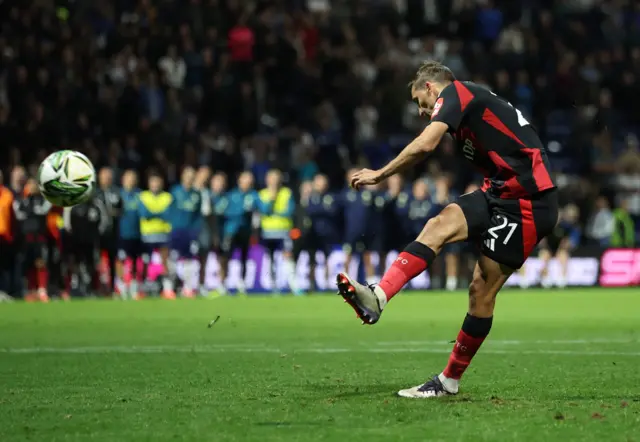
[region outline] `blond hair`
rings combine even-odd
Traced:
[[[424,88],[426,82],[435,82],[437,83],[452,82],[456,80],[455,76],[451,70],[441,63],[433,60],[427,60],[421,64],[413,80],[409,83],[409,87],[417,89]]]

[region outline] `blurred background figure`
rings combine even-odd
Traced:
[[[210,182],[209,194],[211,210],[212,213],[210,218],[211,240],[210,250],[216,253],[219,260],[222,256],[222,249],[221,249],[224,226],[224,198],[227,188],[227,176],[223,173],[216,173],[211,177]],[[226,294],[226,274],[223,275],[222,264],[220,264],[220,283],[217,289],[220,294]],[[201,272],[201,281],[204,281],[205,269],[204,265]]]
[[[637,225],[630,213],[629,213],[627,200],[623,200],[618,208],[613,211],[613,220],[614,224],[611,238],[610,245],[614,247],[623,247],[630,248],[635,246],[639,243],[637,235],[635,233],[637,230]]]
[[[539,244],[540,252],[539,256],[543,263],[543,269],[541,275],[541,283],[543,287],[550,287],[554,285],[561,288],[565,286],[567,282],[568,268],[569,259],[573,250],[577,247],[580,242],[582,232],[578,224],[579,216],[579,209],[574,204],[570,204],[561,209],[558,223],[554,231]],[[556,275],[551,275],[549,271],[549,267],[552,257],[557,260],[560,272]]]
[[[266,187],[259,191],[258,195],[261,202],[261,212],[260,229],[261,241],[269,254],[271,262],[271,271],[274,291],[278,292],[281,288],[278,279],[276,260],[276,251],[280,250],[284,273],[290,289],[295,295],[300,295],[296,279],[295,266],[293,259],[293,244],[290,235],[293,225],[293,217],[295,209],[295,201],[291,189],[282,185],[282,175],[279,170],[271,169],[266,176]]]
[[[4,186],[3,175],[0,170],[0,250],[5,251],[0,254],[0,300],[8,300],[11,292],[11,282],[13,271],[14,261],[16,254],[13,234],[14,214],[13,208],[14,196],[10,189]]]
[[[309,256],[311,285],[312,290],[328,288],[327,283],[331,284],[328,272],[328,260],[334,246],[339,243],[341,238],[340,229],[340,203],[337,195],[329,191],[329,182],[327,176],[322,174],[316,174],[312,181],[303,182],[300,193],[300,206],[303,216],[300,238],[296,240],[295,248],[296,262],[301,250],[307,251]],[[321,266],[322,281],[316,281],[317,265]],[[318,262],[319,253],[322,261]]]
[[[126,170],[122,176],[122,187],[120,196],[122,204],[121,214],[119,220],[118,232],[119,236],[116,266],[116,273],[118,280],[115,291],[124,299],[137,299],[139,295],[139,283],[138,261],[141,256],[142,250],[140,235],[140,191],[137,185],[137,173],[132,170]],[[128,263],[129,271],[125,273],[125,267]]]
[[[21,274],[25,276],[27,283],[27,290],[24,300],[45,302],[49,302],[48,289],[48,271],[47,266],[49,258],[49,247],[50,243],[47,222],[47,218],[51,205],[40,193],[36,178],[29,178],[26,182],[22,194],[14,199],[13,206],[16,220],[20,228],[16,238],[21,257],[19,261],[24,265]]]
[[[93,198],[87,202],[68,208],[64,209],[63,215],[65,235],[63,245],[63,250],[67,273],[68,288],[72,296],[95,296],[100,288],[100,284],[98,272],[98,267],[100,256],[100,244],[99,239],[106,233],[111,221],[109,212],[100,198]]]
[[[238,178],[237,187],[225,194],[216,204],[216,210],[224,218],[220,248],[221,280],[226,280],[229,269],[229,261],[234,251],[240,250],[240,276],[236,288],[239,294],[246,294],[245,282],[246,272],[246,266],[252,233],[252,219],[260,204],[260,199],[254,188],[254,177],[250,171],[243,171]],[[222,294],[226,294],[226,287],[223,283],[218,291]]]
[[[615,219],[613,213],[610,208],[608,200],[604,196],[600,196],[596,200],[593,214],[587,225],[586,236],[593,244],[605,247],[609,246],[612,240],[615,228]]]
[[[462,247],[462,243],[446,244],[443,250],[444,262],[444,272],[442,272],[442,268],[433,270],[432,280],[434,287],[442,287],[439,274],[445,273],[445,287],[447,291],[452,291],[458,288],[458,278],[460,255]],[[442,175],[435,179],[435,189],[432,199],[432,205],[430,211],[429,218],[437,215],[445,207],[456,199],[457,195],[450,191],[449,177]],[[438,264],[441,265],[442,261],[438,260]]]
[[[205,279],[207,262],[209,254],[213,247],[212,240],[212,223],[213,211],[211,194],[208,185],[211,175],[211,169],[206,166],[201,166],[197,171],[193,186],[195,190],[199,192],[202,200],[202,222],[197,241],[198,243],[198,263],[199,271],[195,278],[197,278],[196,286],[199,286],[199,292],[200,296],[207,296],[208,292]]]
[[[160,255],[162,266],[162,272],[159,277],[161,285],[161,296],[166,299],[175,299],[174,284],[170,276],[172,272],[169,269],[169,245],[171,230],[171,213],[172,197],[170,193],[164,190],[164,178],[157,172],[153,171],[149,174],[148,183],[148,189],[140,193],[139,198],[140,203],[139,207],[140,229],[143,253],[142,254],[144,266],[143,275],[143,281],[147,281],[149,267],[153,253],[157,251]]]
[[[177,263],[181,260],[183,272],[182,285],[180,295],[191,299],[199,289],[199,244],[198,239],[204,223],[203,215],[206,210],[204,201],[201,192],[194,187],[196,172],[192,167],[188,166],[182,171],[180,184],[174,186],[171,191],[172,205],[170,210],[171,230],[169,247],[170,251],[170,257],[169,276],[175,285],[177,281]]]
[[[103,167],[98,172],[98,188],[96,189],[95,198],[100,200],[107,211],[108,217],[108,223],[99,240],[100,248],[100,252],[107,255],[108,272],[104,272],[101,276],[101,281],[104,294],[111,294],[115,287],[116,264],[117,252],[119,221],[122,211],[122,199],[120,193],[120,189],[114,185],[114,177],[113,170],[109,167]]]

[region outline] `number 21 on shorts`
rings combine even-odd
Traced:
[[[518,223],[513,222],[509,223],[507,218],[502,215],[496,215],[496,219],[501,223],[488,229],[487,232],[491,237],[486,239],[484,243],[486,247],[492,251],[495,251],[496,240],[499,240],[502,231],[506,231],[506,235],[502,241],[501,241],[504,246],[509,242],[513,235],[518,225]]]

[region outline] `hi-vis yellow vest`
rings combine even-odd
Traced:
[[[161,192],[156,195],[150,191],[142,191],[139,197],[141,202],[144,207],[146,213],[141,213],[140,220],[140,232],[144,240],[149,242],[162,241],[167,241],[166,237],[171,231],[171,225],[164,218],[164,214],[169,208],[172,202],[172,197],[170,193],[166,192]]]
[[[272,211],[270,215],[263,215],[261,218],[261,228],[263,232],[269,232],[288,231],[292,229],[293,225],[292,217],[282,216],[281,214],[286,212],[293,194],[290,189],[283,186],[278,192],[278,193],[272,207]],[[259,192],[259,198],[265,203],[271,203],[271,195],[269,189],[264,189]]]

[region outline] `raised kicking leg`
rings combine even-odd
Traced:
[[[461,207],[455,202],[446,207],[435,217],[429,220],[416,240],[408,245],[386,272],[377,286],[366,286],[359,283],[344,273],[337,274],[337,282],[339,293],[356,312],[364,324],[375,324],[379,319],[383,309],[389,300],[394,296],[411,280],[427,269],[445,244],[460,241],[466,240],[468,235],[467,222]]]
[[[438,375],[419,386],[399,391],[398,394],[403,397],[414,398],[425,398],[456,394],[458,391],[460,379],[469,365],[490,331],[492,324],[496,298],[499,291],[514,270],[503,265],[485,256],[481,256],[475,267],[472,283],[469,288],[469,308],[457,338],[445,369]]]

